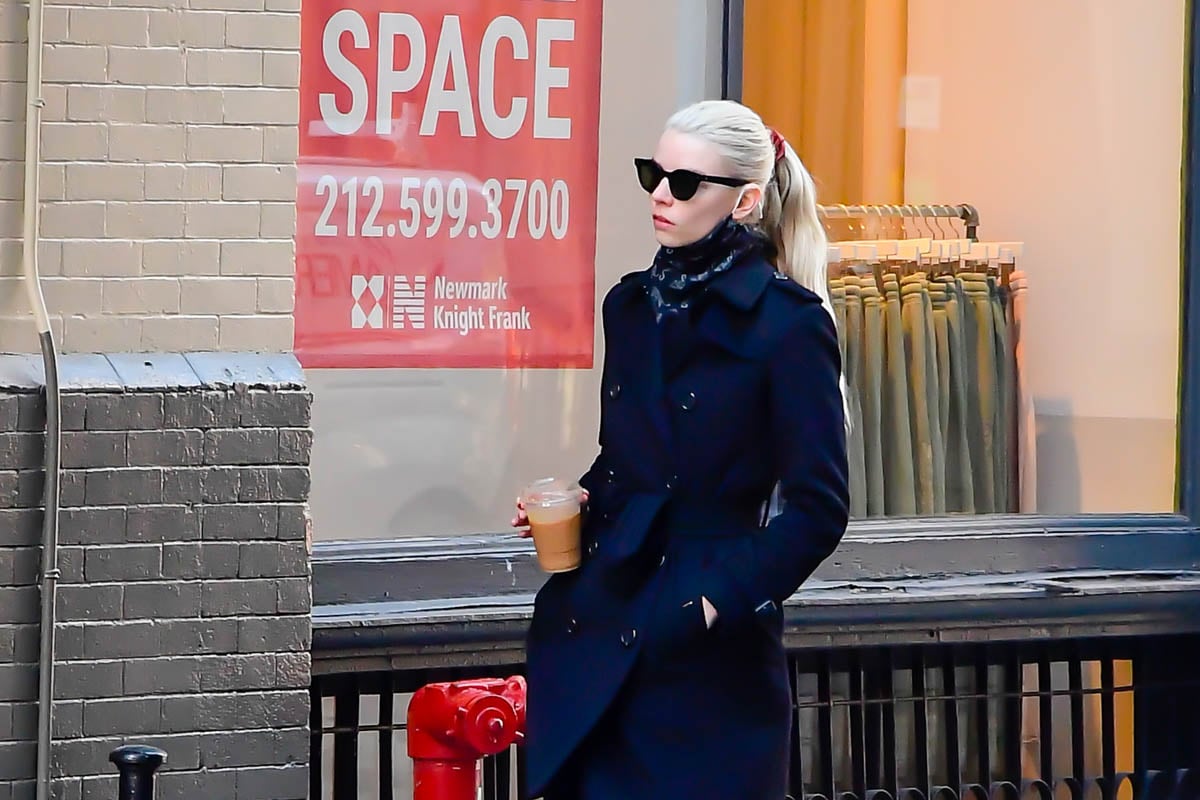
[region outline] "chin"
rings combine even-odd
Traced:
[[[678,231],[673,229],[669,230],[660,230],[656,228],[654,230],[655,239],[660,246],[667,247],[682,247],[688,243],[683,236],[679,235]]]

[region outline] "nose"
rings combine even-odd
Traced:
[[[661,204],[670,204],[674,202],[674,199],[670,192],[668,179],[665,176],[659,183],[651,195],[652,199]]]

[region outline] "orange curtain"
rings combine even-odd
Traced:
[[[745,0],[743,58],[743,100],[789,139],[815,178],[821,203],[903,203],[904,132],[899,123],[901,83],[906,68],[908,0]]]

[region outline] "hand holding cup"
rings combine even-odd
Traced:
[[[517,514],[511,523],[517,527],[528,525],[528,531],[522,531],[522,537],[533,537],[539,563],[544,571],[552,573],[570,571],[577,568],[581,562],[581,518],[582,506],[587,500],[587,492],[575,484],[548,477],[531,483],[517,500]]]

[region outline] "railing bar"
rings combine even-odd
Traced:
[[[357,732],[358,734],[376,732],[403,732],[407,730],[406,724],[392,724],[387,726],[379,724],[364,724],[357,727],[342,726],[334,725],[324,728],[325,734]]]
[[[860,653],[856,652],[853,656],[847,672],[850,702],[849,714],[850,720],[850,751],[852,770],[852,789],[858,798],[864,798],[867,785],[865,754],[865,729],[863,699],[863,667]]]
[[[1002,666],[1003,672],[1004,720],[1001,738],[1003,742],[1004,752],[1002,757],[1005,773],[1011,779],[1019,779],[1021,772],[1023,681],[1023,668],[1020,656],[1014,653],[1005,658]]]
[[[978,763],[978,782],[986,786],[990,783],[992,778],[991,761],[991,728],[989,695],[987,689],[989,682],[988,662],[985,650],[982,646],[978,648],[975,665],[975,684],[977,688],[982,687],[982,691],[976,691],[975,698],[977,709],[976,728]]]
[[[1072,777],[1081,783],[1086,777],[1086,737],[1084,707],[1083,676],[1083,663],[1079,655],[1073,655],[1068,664],[1071,711],[1070,737],[1072,750]]]
[[[333,800],[358,800],[358,729],[360,693],[357,683],[339,690],[335,697],[335,724],[346,731],[334,735]]]
[[[497,783],[499,790],[498,796],[507,800],[512,800],[511,795],[512,759],[511,748],[507,748],[499,754],[496,761]]]
[[[323,724],[323,707],[322,680],[314,677],[310,691],[310,720],[309,724],[310,732],[309,796],[312,800],[322,800],[324,796],[322,780],[322,759],[324,731]]]
[[[527,785],[526,781],[524,763],[524,747],[518,747],[516,756],[517,762],[517,800],[521,800],[528,797]]]
[[[931,797],[932,789],[928,752],[929,731],[928,726],[928,711],[926,701],[926,660],[924,651],[918,651],[912,667],[912,683],[915,700],[914,705],[915,738],[914,745],[918,783],[926,798]]]
[[[393,800],[393,739],[392,722],[393,718],[394,696],[392,685],[389,681],[381,690],[379,694],[379,712],[378,716],[380,731],[378,735],[379,757],[379,794],[380,800]]]
[[[1051,692],[1052,682],[1052,666],[1047,652],[1043,651],[1039,657],[1038,664],[1040,762],[1039,771],[1042,778],[1052,785],[1054,781],[1053,738],[1054,731],[1053,720],[1053,696]]]
[[[1152,683],[1136,685],[1132,683],[1113,686],[1113,691],[1119,692],[1137,689],[1153,688],[1165,691],[1190,688],[1194,685],[1191,681],[1182,680]],[[993,694],[973,692],[962,692],[954,697],[943,692],[932,692],[925,695],[923,699],[930,702],[934,701],[995,699]],[[1054,697],[1061,697],[1079,693],[1084,696],[1098,696],[1104,694],[1104,690],[1097,688],[1088,688],[1075,691],[1058,690],[1045,693],[1034,690],[1023,690],[1015,693],[1022,697],[1033,698],[1039,697],[1043,694],[1048,694]],[[885,705],[898,702],[915,702],[917,698],[912,695],[897,694],[890,698],[882,699],[864,698],[864,705]],[[849,701],[834,698],[832,702],[834,708],[852,705]],[[809,702],[800,704],[800,708],[817,708],[820,703]]]
[[[948,650],[945,654],[942,665],[944,693],[950,698],[945,709],[945,719],[947,768],[949,785],[957,790],[962,784],[962,769],[960,749],[960,727],[957,676],[956,665],[953,651]]]
[[[899,788],[897,739],[896,702],[887,702],[882,707],[882,720],[884,785],[892,794],[893,798],[899,798]],[[892,651],[888,650],[883,653],[880,671],[880,692],[885,697],[894,693],[896,671]]]
[[[482,777],[483,779],[483,796],[484,800],[501,800],[501,796],[498,791],[499,783],[497,771],[498,756],[488,756],[483,761]]]
[[[1105,780],[1104,795],[1107,800],[1114,800],[1116,793],[1115,783],[1116,769],[1116,750],[1115,693],[1112,689],[1114,681],[1114,660],[1106,655],[1101,662],[1101,688],[1106,690],[1101,698],[1102,736],[1102,755],[1103,773]]]
[[[804,771],[803,746],[801,722],[801,706],[799,700],[801,690],[800,681],[801,673],[798,662],[794,659],[789,659],[790,691],[792,700],[791,719],[790,752],[788,781],[789,785],[789,793],[795,798],[802,798],[804,794]]]
[[[872,656],[864,670],[864,691],[865,743],[866,778],[869,786],[888,786],[884,766],[890,755],[883,750],[883,717],[887,695],[885,687],[890,684],[890,673],[885,670],[886,664],[880,653],[880,657]]]
[[[828,656],[824,655],[821,660],[818,673],[818,725],[820,774],[815,784],[824,795],[831,800],[835,797],[835,757],[833,744],[832,693],[832,668]]]

